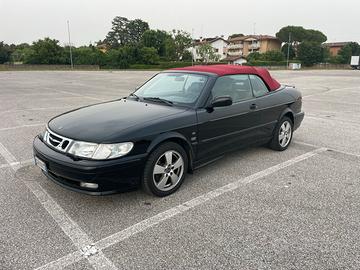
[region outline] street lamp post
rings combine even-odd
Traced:
[[[73,63],[72,50],[71,41],[70,34],[70,30],[69,21],[67,21],[68,37],[69,45],[69,49],[70,59],[71,69],[75,68],[74,67]]]
[[[287,70],[289,67],[289,58],[290,48],[291,36],[291,32],[289,32],[288,49],[287,47]]]

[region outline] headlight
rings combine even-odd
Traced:
[[[39,136],[45,143],[47,141],[48,133],[47,129],[44,129],[39,135]]]
[[[133,143],[129,142],[114,144],[99,144],[83,142],[79,142],[75,141],[72,145],[68,153],[72,154],[76,156],[83,157],[100,160],[116,158],[127,154],[131,151],[133,147]]]

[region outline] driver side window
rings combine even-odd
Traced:
[[[219,77],[216,81],[211,92],[213,99],[217,97],[224,96],[230,96],[234,103],[241,101],[246,100],[253,98],[253,95],[249,78],[249,76],[245,74],[240,74],[238,75],[231,75]]]

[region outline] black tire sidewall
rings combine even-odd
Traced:
[[[175,192],[181,185],[184,181],[188,167],[188,158],[186,153],[183,147],[176,143],[172,142],[165,142],[158,146],[149,156],[146,162],[142,179],[142,187],[147,193],[162,197],[169,195]],[[154,166],[160,156],[170,150],[174,150],[180,154],[184,162],[184,171],[182,176],[180,180],[175,187],[170,190],[166,191],[159,190],[155,185],[153,178],[153,172]]]

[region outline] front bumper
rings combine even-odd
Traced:
[[[305,114],[304,112],[301,112],[294,115],[294,130],[295,130],[300,127],[302,121],[303,121]]]
[[[93,195],[103,195],[133,189],[138,185],[143,171],[146,158],[146,154],[131,156],[126,156],[118,159],[108,160],[75,160],[71,157],[57,151],[47,146],[38,136],[34,139],[33,146],[34,155],[46,164],[47,170],[43,172],[47,177],[58,184],[71,190],[77,191]],[[80,182],[93,183],[98,184],[98,188],[94,189],[81,187]]]

